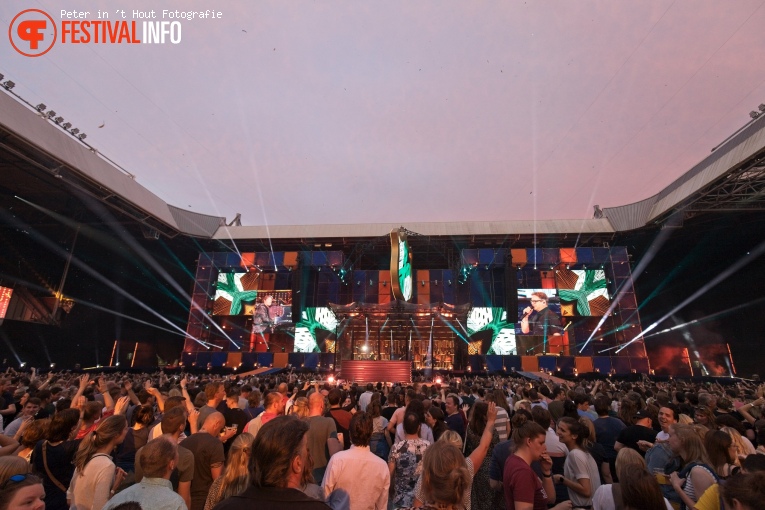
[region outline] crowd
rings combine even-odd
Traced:
[[[17,373],[9,369],[0,379],[0,510],[92,510],[385,509],[389,508],[542,510],[547,509],[643,509],[750,510],[765,509],[765,386],[744,382],[723,386],[718,383],[666,382],[552,381],[491,377],[397,384],[312,381],[297,373],[260,377],[128,374]]]

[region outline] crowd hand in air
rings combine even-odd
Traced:
[[[82,412],[87,402],[87,398],[83,396],[79,396],[76,400],[75,405],[74,407]]]
[[[496,421],[497,415],[498,414],[497,407],[496,403],[492,402],[488,402],[487,418],[487,422],[491,422]]]
[[[114,415],[121,415],[125,414],[125,413],[130,401],[130,397],[124,396],[118,399],[115,406],[115,410]]]

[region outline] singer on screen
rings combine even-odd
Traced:
[[[273,300],[272,295],[266,295],[261,303],[256,306],[253,312],[253,321],[252,332],[250,340],[250,350],[257,352],[268,352],[268,340],[270,328],[273,324],[269,311]]]
[[[533,292],[530,297],[531,306],[526,307],[523,311],[523,315],[521,319],[521,329],[522,333],[542,337],[543,349],[545,344],[550,336],[562,336],[561,319],[557,314],[548,308],[548,296],[543,292]]]

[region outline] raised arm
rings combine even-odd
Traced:
[[[140,402],[136,395],[133,391],[132,387],[132,383],[130,380],[126,381],[125,381],[123,385],[126,391],[131,403],[134,405],[140,405]]]
[[[478,446],[469,456],[475,467],[480,467],[488,452],[492,439],[494,429],[494,425],[497,415],[496,405],[493,401],[488,404],[489,408],[487,414],[487,422],[482,435]]]
[[[19,446],[19,442],[13,438],[0,433],[0,457],[12,454]]]
[[[185,399],[185,403],[186,409],[188,413],[192,413],[195,409],[191,398],[188,392],[187,387],[188,382],[187,375],[184,374],[183,378],[181,379],[180,384],[182,395]]]
[[[79,397],[82,397],[85,390],[89,382],[90,378],[88,374],[83,374],[79,380],[79,384],[78,391],[72,399],[71,408],[79,408]]]
[[[164,412],[164,398],[161,393],[157,388],[153,387],[151,379],[147,379],[144,384],[144,389],[150,394],[155,397],[160,412]]]
[[[765,398],[761,397],[752,402],[744,405],[738,409],[739,413],[751,424],[754,425],[756,421],[755,417],[751,415],[749,411],[755,406],[765,404]]]
[[[98,380],[98,387],[99,393],[101,393],[104,399],[104,403],[107,410],[111,410],[115,408],[115,403],[109,392],[108,387],[102,376]]]

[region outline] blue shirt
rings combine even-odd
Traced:
[[[182,497],[173,491],[171,482],[163,478],[145,478],[139,483],[131,486],[113,496],[101,510],[109,510],[120,504],[133,501],[139,503],[143,509],[158,510],[188,510]]]

